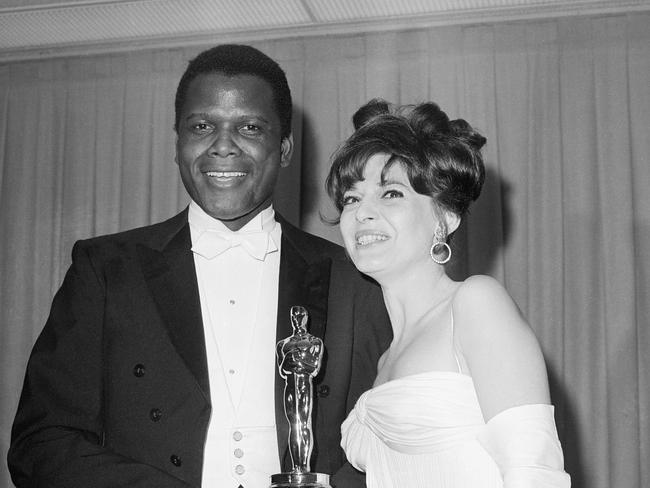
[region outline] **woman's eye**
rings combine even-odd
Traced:
[[[342,202],[343,206],[344,206],[356,203],[358,200],[358,198],[356,196],[352,195],[345,195],[344,197],[343,195]]]
[[[404,196],[403,192],[402,192],[398,190],[389,190],[384,193],[383,197],[386,198],[390,199],[395,198],[401,198]]]

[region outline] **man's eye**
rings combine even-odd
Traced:
[[[257,126],[253,124],[244,124],[240,129],[243,133],[252,135],[257,134],[262,130]]]
[[[210,130],[210,125],[206,123],[195,123],[197,124],[192,124],[191,127],[192,132],[197,133],[202,133],[206,132]]]
[[[403,192],[402,192],[398,190],[389,190],[384,193],[383,197],[386,198],[390,199],[395,198],[401,198],[404,196]]]

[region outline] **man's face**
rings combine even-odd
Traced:
[[[200,74],[190,83],[179,121],[176,149],[176,159],[184,185],[190,196],[206,213],[219,220],[232,230],[240,229],[271,202],[280,167],[289,165],[293,147],[292,136],[282,140],[280,122],[273,98],[272,89],[265,80],[251,75],[228,76],[220,73]]]

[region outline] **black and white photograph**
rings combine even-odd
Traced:
[[[0,0],[0,488],[650,488],[650,0]]]

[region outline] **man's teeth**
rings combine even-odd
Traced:
[[[366,235],[359,236],[356,240],[357,245],[361,245],[361,246],[370,244],[374,242],[387,240],[388,238],[387,236],[380,234],[364,234]]]
[[[239,177],[246,176],[246,172],[235,172],[213,171],[207,171],[206,174],[207,176],[214,177],[222,178]]]

